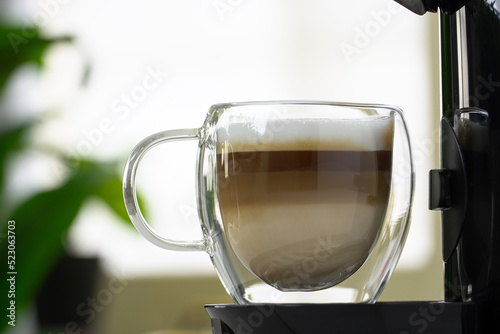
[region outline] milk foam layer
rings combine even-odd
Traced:
[[[222,127],[217,130],[217,138],[219,149],[230,144],[230,150],[243,152],[261,150],[331,150],[362,150],[371,151],[392,149],[393,132],[394,122],[392,117],[377,117],[359,120],[317,119],[310,120],[306,119],[281,119],[264,121],[240,122],[230,123],[227,127]]]
[[[386,203],[382,201],[371,205],[359,205],[356,194],[339,195],[334,203],[313,203],[307,204],[299,202],[239,207],[230,207],[225,213],[225,218],[234,224],[228,224],[227,231],[232,246],[237,255],[246,267],[267,283],[283,291],[317,290],[329,287],[344,280],[358,270],[368,257],[380,230],[381,219]],[[285,212],[287,219],[283,218]]]

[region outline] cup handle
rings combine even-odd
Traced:
[[[180,251],[202,251],[206,249],[206,244],[205,240],[185,241],[177,241],[162,237],[153,230],[145,219],[141,212],[137,199],[136,188],[136,174],[137,168],[141,160],[150,149],[158,145],[171,141],[188,140],[199,139],[199,129],[191,128],[193,129],[185,129],[164,131],[149,136],[142,140],[132,151],[126,163],[123,180],[123,192],[126,208],[129,216],[132,222],[141,235],[156,246],[169,250]]]

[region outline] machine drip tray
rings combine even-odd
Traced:
[[[238,305],[227,304],[215,305],[206,305],[205,308],[211,318],[213,333],[218,334],[319,334],[383,333],[388,334],[471,334],[482,333],[483,306],[473,303],[419,302],[383,302],[372,304],[272,304]]]

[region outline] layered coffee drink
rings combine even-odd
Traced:
[[[340,283],[358,270],[368,258],[378,238],[384,219],[390,192],[394,123],[391,117],[380,117],[369,120],[317,120],[291,119],[269,120],[261,124],[255,121],[230,124],[217,132],[217,195],[226,237],[233,252],[247,269],[260,279],[282,291],[312,291],[327,288]]]

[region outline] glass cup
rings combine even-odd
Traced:
[[[410,144],[402,110],[392,106],[298,101],[278,101],[222,104],[212,105],[202,128],[164,131],[147,137],[134,148],[125,167],[123,188],[126,207],[132,221],[139,232],[152,243],[165,249],[179,251],[204,251],[209,254],[222,283],[235,303],[310,303],[375,302],[396,266],[407,234],[413,191],[413,171]],[[203,239],[194,241],[171,240],[157,234],[144,219],[137,202],[135,181],[138,164],[149,149],[157,145],[176,140],[198,140],[197,181],[197,203]]]

